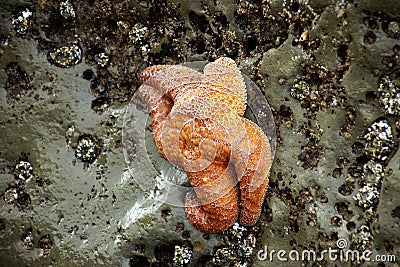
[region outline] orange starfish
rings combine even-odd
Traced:
[[[243,117],[246,106],[246,87],[240,71],[233,60],[224,57],[206,65],[202,73],[184,66],[158,65],[146,68],[140,75],[141,85],[139,89],[140,96],[148,105],[152,121],[153,138],[160,155],[173,164],[184,168],[194,190],[187,193],[185,204],[187,217],[196,228],[206,233],[223,232],[238,219],[241,224],[247,226],[255,224],[259,218],[268,184],[268,176],[271,165],[271,153],[268,138],[256,124]]]

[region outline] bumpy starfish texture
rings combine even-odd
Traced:
[[[141,74],[139,79],[142,84],[139,89],[140,96],[147,104],[152,120],[151,124],[154,142],[161,156],[173,164],[185,169],[193,188],[186,196],[185,204],[187,217],[196,228],[206,233],[213,233],[225,231],[237,220],[243,225],[248,226],[255,224],[259,218],[268,184],[268,177],[271,164],[271,153],[268,138],[256,124],[243,117],[246,106],[246,87],[240,71],[233,60],[224,57],[206,65],[202,73],[184,66],[158,65],[146,68]]]

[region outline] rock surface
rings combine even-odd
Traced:
[[[373,255],[395,255],[400,260],[400,208],[398,198],[400,190],[399,119],[399,69],[400,7],[396,1],[297,1],[291,0],[207,1],[94,1],[19,1],[3,1],[0,13],[0,81],[0,159],[0,259],[5,266],[100,265],[165,266],[266,266],[257,254],[262,249],[291,251],[336,249],[346,243],[345,249],[371,250]],[[122,129],[125,108],[138,86],[138,74],[145,67],[156,64],[176,64],[197,60],[214,60],[222,55],[233,58],[240,67],[263,91],[273,109],[278,132],[278,147],[270,178],[270,187],[259,224],[250,229],[235,225],[223,235],[206,235],[194,229],[187,220],[183,209],[155,201],[151,192],[144,192],[130,177],[123,154]],[[305,266],[329,266],[348,264],[324,257],[324,261],[302,261]],[[298,261],[280,262],[275,254],[273,264],[281,266],[300,266]],[[360,262],[364,266],[375,266],[377,262]],[[61,48],[68,48],[53,56]]]

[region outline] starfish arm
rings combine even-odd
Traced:
[[[262,131],[256,124],[245,118],[242,118],[246,126],[249,150],[250,154],[247,160],[247,165],[243,173],[242,177],[239,177],[239,184],[241,199],[241,209],[239,217],[239,220],[242,225],[249,226],[255,224],[259,218],[262,208],[262,206],[268,186],[268,177],[271,165],[271,153],[268,139]]]
[[[226,231],[237,219],[239,210],[238,203],[238,190],[236,184],[236,179],[233,167],[219,164],[212,164],[206,169],[196,173],[187,173],[194,187],[194,191],[188,191],[185,203],[187,216],[191,223],[198,229],[206,233],[214,233]]]
[[[155,65],[147,68],[140,74],[139,80],[142,84],[139,88],[139,95],[146,103],[149,108],[152,121],[153,139],[158,150],[163,157],[167,157],[164,152],[162,142],[163,144],[162,136],[163,128],[173,107],[176,94],[170,95],[175,91],[184,90],[185,85],[187,87],[200,80],[200,74],[197,72],[189,68],[180,66],[162,65]]]
[[[246,105],[246,97],[247,99],[246,86],[242,75],[234,60],[226,57],[222,57],[213,62],[209,63],[205,66],[204,71],[204,80],[211,85],[215,86],[216,85],[228,89],[235,95],[240,106],[239,110],[238,115],[243,115]]]
[[[195,88],[195,85],[200,83],[202,79],[203,75],[196,71],[187,67],[179,65],[157,65],[146,68],[141,74],[139,80],[143,80],[149,86],[154,87],[156,91],[158,91],[160,95],[166,95],[174,100],[177,95],[181,92],[188,88]]]
[[[144,69],[139,76],[139,82],[140,84],[144,84],[147,80],[154,76],[155,76],[156,73],[160,71],[168,68],[172,66],[173,65],[153,65],[155,66],[151,66]]]
[[[166,156],[163,149],[162,138],[161,140],[162,135],[162,131],[165,123],[170,113],[173,106],[173,102],[168,98],[164,96],[157,103],[154,107],[152,111],[150,113],[151,119],[152,117],[151,124],[151,128],[153,132],[152,137],[153,135],[153,140],[159,152],[162,157],[166,158]]]

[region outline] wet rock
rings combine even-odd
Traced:
[[[4,231],[6,229],[6,225],[3,219],[1,217],[0,220],[0,232]]]
[[[0,217],[6,225],[4,231],[0,220],[1,247],[7,247],[0,255],[4,266],[69,265],[74,255],[81,255],[75,264],[81,266],[105,265],[110,266],[120,265],[122,251],[133,244],[145,244],[146,250],[133,252],[139,256],[130,265],[152,262],[151,266],[174,266],[175,245],[179,244],[176,262],[184,259],[186,242],[201,243],[194,246],[189,266],[225,266],[230,265],[259,267],[267,264],[256,260],[256,249],[266,244],[273,249],[321,249],[335,244],[338,238],[349,237],[355,249],[369,248],[379,253],[399,254],[399,208],[397,203],[399,170],[396,155],[400,126],[398,107],[399,20],[396,16],[399,7],[396,1],[258,1],[254,0],[198,1],[99,1],[89,0],[33,1],[31,6],[20,6],[21,1],[4,1],[0,22],[1,85],[4,89],[3,96],[11,106],[1,102],[0,130],[2,141],[0,146],[0,182],[3,208]],[[261,232],[226,233],[227,236],[204,235],[191,227],[181,209],[170,207],[171,215],[160,216],[160,209],[144,215],[125,228],[120,226],[130,215],[127,211],[134,203],[140,203],[141,189],[123,172],[126,168],[121,148],[109,133],[118,130],[124,108],[138,87],[137,74],[147,66],[157,64],[175,64],[196,60],[210,60],[227,55],[232,57],[261,88],[275,110],[274,116],[279,125],[280,144],[270,177],[270,186],[259,224]],[[78,130],[95,135],[94,140],[104,140],[99,154],[87,153],[94,143],[87,140],[78,147]],[[52,251],[48,257],[33,257],[39,242],[46,234],[50,235]],[[177,237],[180,241],[162,252],[153,248],[160,244],[171,244]],[[88,170],[75,165],[75,159],[87,164],[93,160],[94,167]],[[57,67],[42,64],[50,50],[53,54],[49,62]],[[23,151],[29,151],[31,161],[17,157]],[[116,124],[108,124],[110,113],[116,118]],[[80,153],[71,160],[71,147]],[[251,255],[252,237],[258,239]],[[136,207],[134,216],[147,208]],[[70,46],[79,42],[80,50]],[[34,230],[29,229],[29,222],[34,222]],[[40,233],[38,228],[52,231]],[[320,265],[335,264],[323,261]]]

